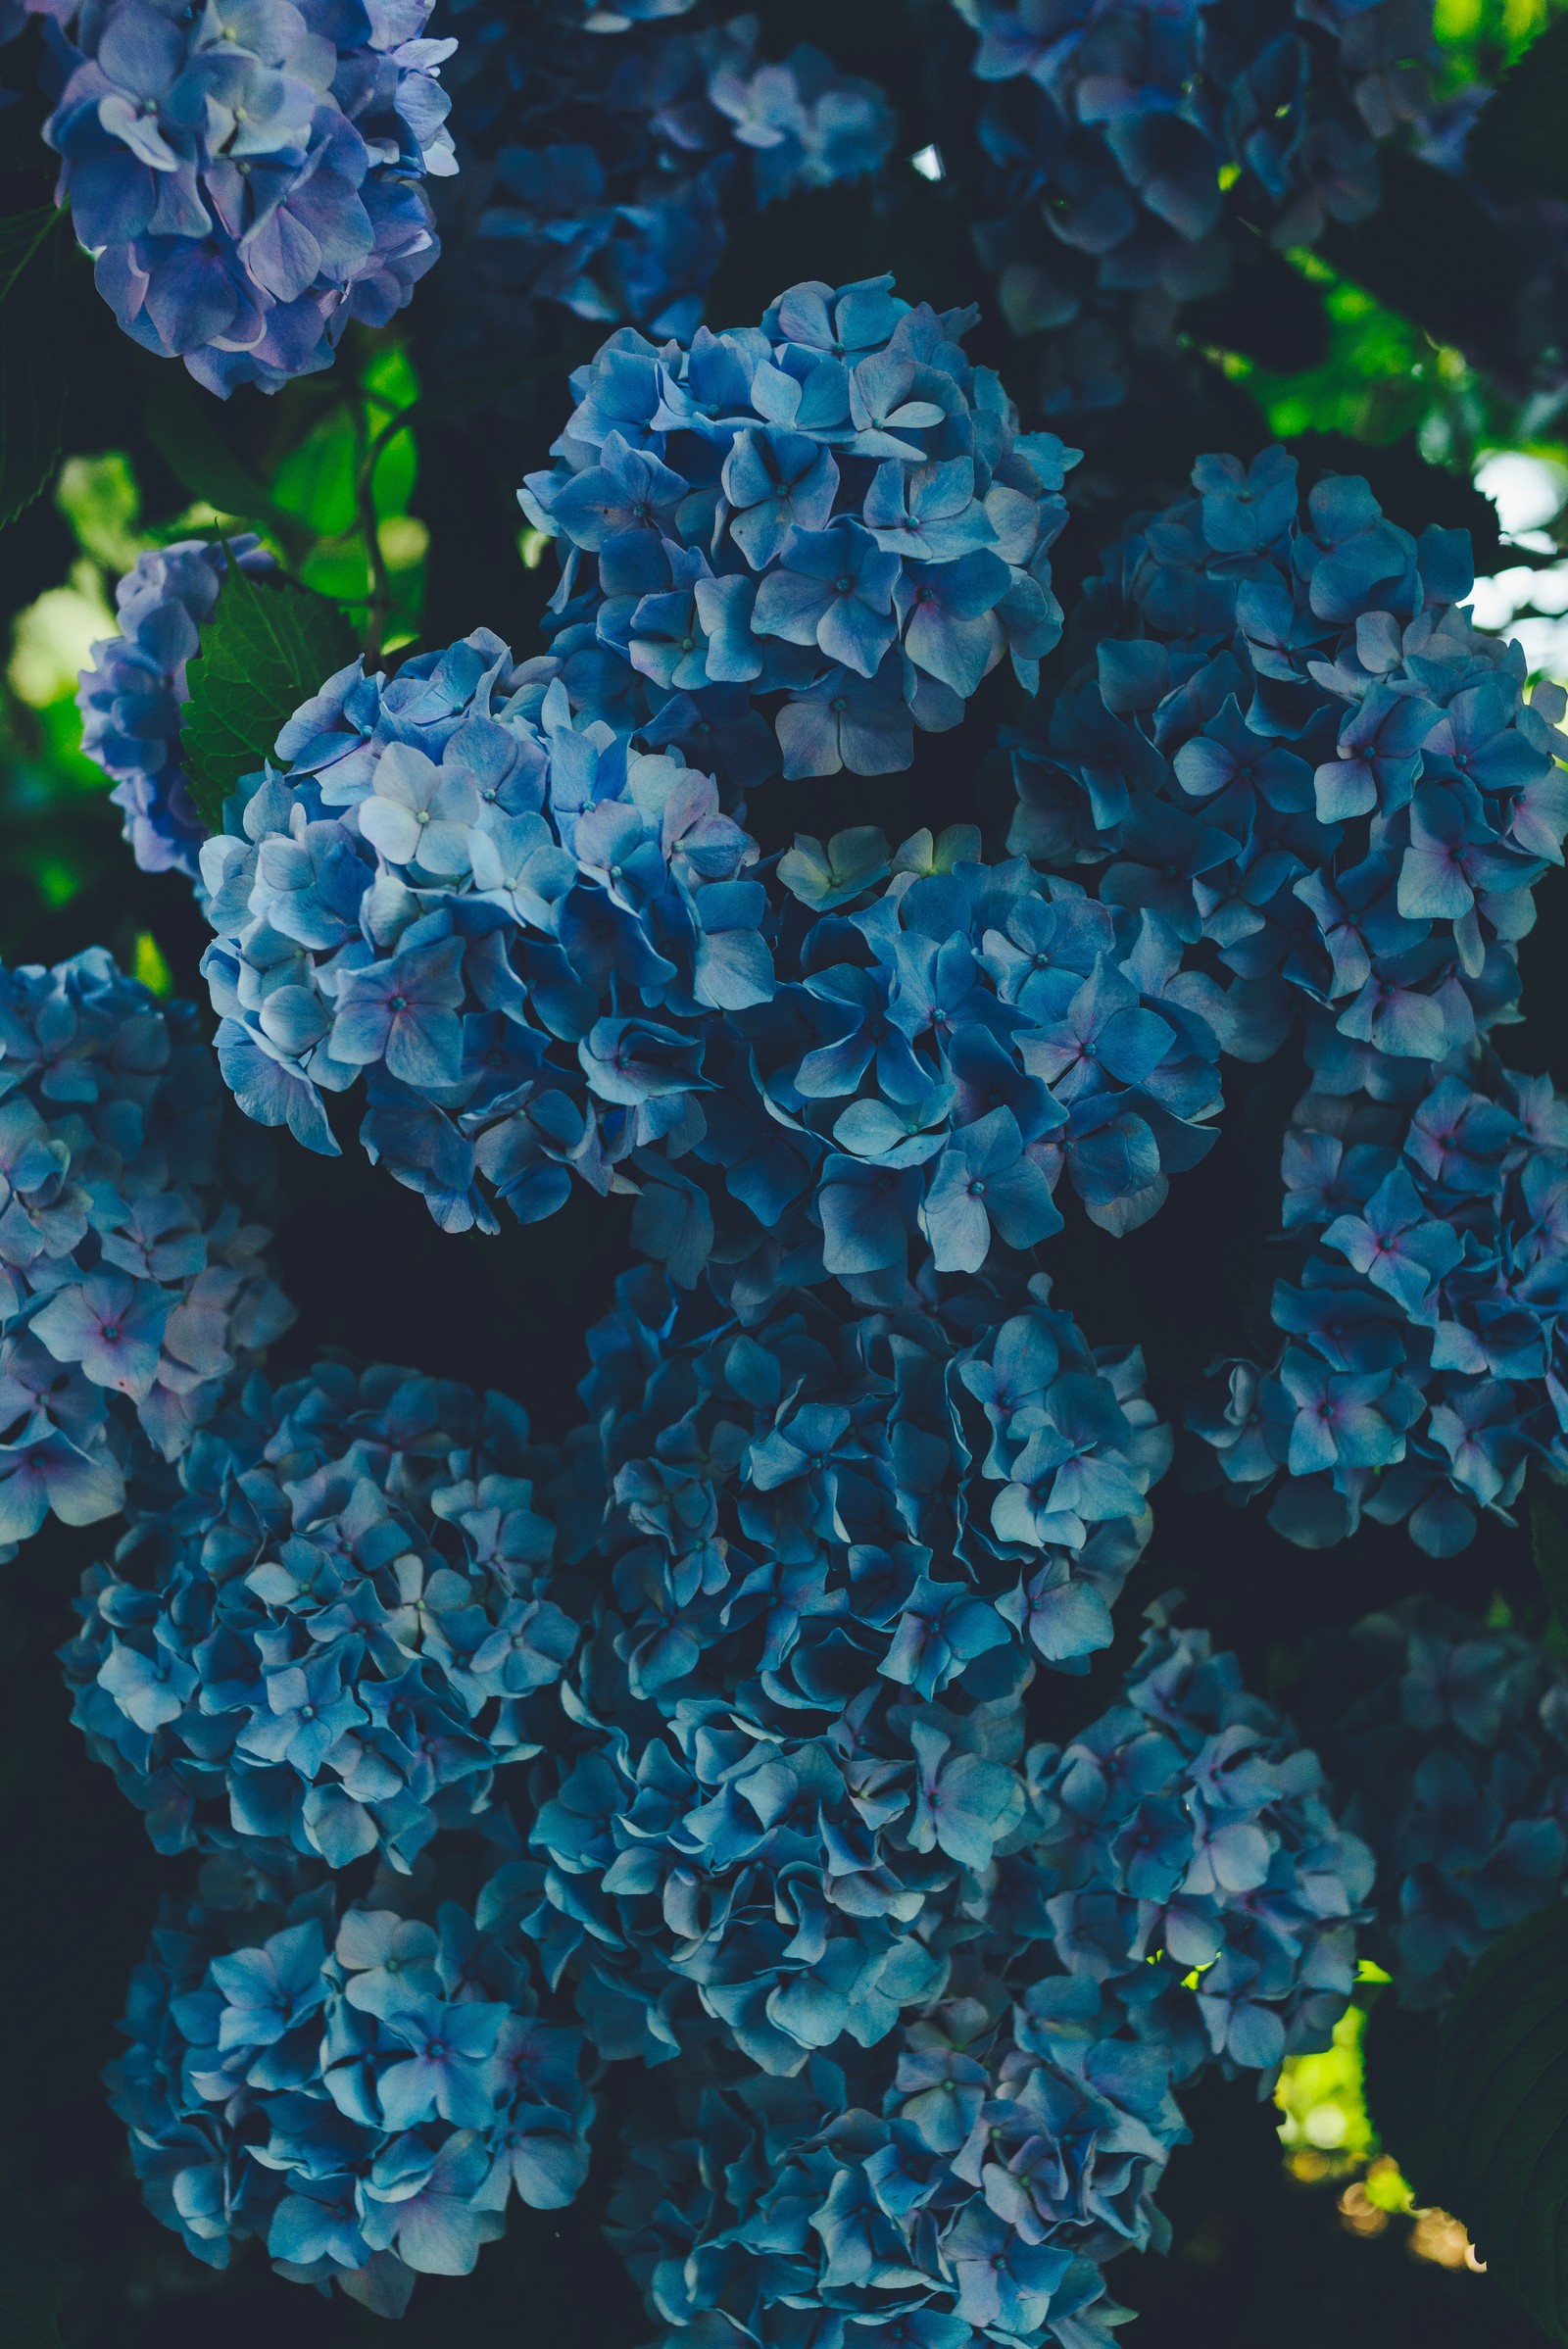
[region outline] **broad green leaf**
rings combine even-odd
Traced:
[[[146,405],[144,422],[148,437],[185,490],[220,513],[253,521],[269,517],[273,508],[267,488],[229,447],[211,398],[198,390],[182,369],[166,369]]]
[[[1361,2043],[1363,2090],[1368,2117],[1384,2151],[1394,2157],[1420,2204],[1438,2200],[1437,2181],[1432,2173],[1432,2131],[1431,2093],[1438,2024],[1434,2015],[1399,2008],[1391,1992],[1385,1991],[1371,2007]]]
[[[1471,1971],[1444,2019],[1431,2068],[1429,2159],[1423,2159],[1416,2188],[1461,2219],[1493,2277],[1552,2340],[1568,2341],[1568,1902],[1554,1901],[1505,1933]]]
[[[48,220],[36,210],[0,220],[0,526],[13,520],[49,485],[58,465],[68,376],[61,241],[53,232],[54,208],[47,208]]]
[[[1502,194],[1568,197],[1568,20],[1558,19],[1503,75],[1495,91],[1477,118],[1466,144],[1465,175],[1482,186]]]
[[[355,658],[356,634],[342,612],[324,598],[290,581],[258,580],[232,565],[212,618],[203,630],[201,654],[188,669],[190,695],[182,729],[184,757],[198,812],[213,831],[220,827],[223,803],[242,778],[263,768],[286,720],[333,673]]]

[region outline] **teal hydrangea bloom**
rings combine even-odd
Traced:
[[[1203,1463],[1241,1500],[1272,1488],[1270,1522],[1290,1539],[1316,1547],[1342,1541],[1365,1516],[1384,1524],[1407,1522],[1412,1540],[1431,1556],[1448,1556],[1470,1543],[1482,1513],[1508,1517],[1532,1461],[1559,1480],[1568,1473],[1568,1406],[1558,1342],[1568,1223],[1568,1109],[1547,1079],[1517,1076],[1479,1051],[1432,1073],[1429,1084],[1406,1105],[1313,1089],[1298,1105],[1285,1140],[1283,1229],[1269,1314],[1282,1343],[1266,1359],[1231,1362],[1191,1403],[1188,1424],[1209,1448]]]
[[[1157,908],[1185,943],[1204,946],[1233,978],[1231,1050],[1265,1058],[1300,1017],[1310,1063],[1325,1091],[1397,1090],[1410,1063],[1437,1063],[1516,1011],[1518,941],[1534,923],[1533,887],[1562,856],[1568,817],[1562,689],[1540,683],[1527,701],[1524,652],[1473,628],[1463,602],[1474,582],[1468,534],[1432,527],[1417,539],[1386,518],[1362,479],[1329,475],[1299,497],[1295,458],[1275,447],[1251,462],[1205,456],[1194,469],[1194,492],[1114,550],[1084,612],[1096,657],[1057,695],[1045,737],[1014,749],[1020,802],[1010,845],[1051,864],[1100,866],[1100,895],[1115,904]]]
[[[406,1874],[440,1827],[466,1825],[489,1808],[496,1770],[537,1753],[554,1688],[577,1641],[573,1624],[547,1594],[555,1526],[535,1503],[535,1483],[561,1476],[557,1455],[531,1443],[525,1414],[503,1398],[382,1367],[360,1373],[330,1364],[274,1392],[258,1376],[184,1456],[174,1502],[132,1514],[112,1563],[89,1570],[78,1606],[82,1630],[63,1652],[75,1719],[166,1852],[195,1845],[300,1854],[341,1869],[374,1851]]]
[[[225,2267],[234,2244],[259,2237],[280,2276],[329,2293],[334,2285],[380,2316],[401,2316],[419,2274],[466,2275],[504,2228],[512,2197],[537,2210],[564,2208],[585,2179],[594,2102],[582,2079],[583,2033],[571,2021],[546,2020],[523,1952],[493,1929],[485,1890],[475,1906],[453,1899],[346,1900],[335,1884],[285,1875],[224,1886],[225,1898],[167,1903],[147,1955],[132,1977],[123,2031],[130,2044],[106,2072],[112,2107],[128,2128],[131,2159],[150,2208],[208,2266]]]

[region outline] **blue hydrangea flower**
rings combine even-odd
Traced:
[[[1491,1943],[1522,1918],[1560,1895],[1568,1869],[1568,1686],[1561,1666],[1534,1642],[1460,1614],[1428,1597],[1414,1597],[1345,1632],[1319,1636],[1307,1643],[1301,1701],[1345,1820],[1374,1850],[1379,1876],[1365,1950],[1391,1975],[1400,2002],[1419,2009],[1445,2005]]]
[[[1393,0],[1367,6],[1242,7],[1200,0],[1161,8],[1134,0],[1063,11],[1050,0],[953,0],[980,40],[966,62],[980,82],[978,177],[970,201],[977,250],[997,277],[1002,308],[1016,334],[1043,334],[1042,384],[1048,414],[1096,414],[1150,395],[1164,379],[1182,305],[1219,290],[1260,225],[1281,249],[1313,243],[1329,222],[1355,222],[1375,210],[1381,194],[1376,145],[1427,114],[1435,53],[1430,26]]]
[[[1158,2057],[1098,2036],[1091,2006],[1059,1980],[1041,1983],[1009,2017],[1006,1991],[993,1980],[907,2029],[898,2056],[869,2064],[816,2057],[790,2082],[751,2079],[713,2058],[679,2066],[672,2097],[636,2127],[606,2228],[644,2291],[661,2349],[694,2338],[778,2341],[805,2329],[944,2349],[984,2341],[1108,2349],[1127,2312],[1107,2299],[1100,2260],[1133,2242],[1164,2239],[1150,2194],[1184,2129]]]
[[[1064,1168],[1092,1218],[1118,1233],[1144,1221],[1211,1144],[1228,1005],[1158,910],[1095,905],[1071,882],[1040,880],[1021,859],[983,865],[973,830],[915,834],[895,856],[879,833],[799,841],[767,886],[757,848],[682,747],[639,752],[603,722],[574,714],[555,660],[516,664],[499,638],[480,630],[443,654],[416,657],[392,681],[345,669],[278,736],[283,772],[247,779],[200,857],[206,909],[218,937],[206,958],[224,1075],[246,1112],[320,1150],[336,1150],[323,1097],[368,1080],[363,1140],[449,1229],[496,1229],[493,1199],[532,1221],[557,1211],[573,1184],[639,1193],[633,1239],[689,1287],[713,1252],[728,1266],[783,1246],[818,1251],[816,1272],[897,1293],[912,1242],[943,1271],[977,1271],[994,1248],[1027,1248],[1060,1227],[1053,1194]]]
[[[195,878],[205,830],[191,803],[180,761],[179,735],[187,696],[186,664],[199,652],[201,624],[211,618],[227,568],[225,546],[208,540],[186,540],[145,552],[119,583],[115,594],[122,634],[92,647],[92,666],[81,672],[76,697],[82,716],[82,749],[114,779],[113,801],[126,811],[123,832],[142,870],[180,869]],[[248,572],[270,567],[270,559],[252,534],[230,541],[233,553]]]
[[[378,1888],[367,1902],[343,1902],[331,1883],[303,1889],[289,1877],[249,1886],[251,1898],[171,1903],[132,1980],[123,2031],[130,2045],[106,2071],[112,2107],[128,2128],[131,2157],[150,2208],[206,2265],[225,2267],[232,2243],[260,2238],[279,2275],[328,2293],[333,2284],[383,2317],[402,2315],[419,2274],[466,2275],[501,2231],[512,2196],[536,2210],[570,2203],[585,2178],[594,2103],[581,2079],[582,2033],[574,2024],[542,2019],[537,1992],[514,1941],[493,1931],[485,1892],[474,1909],[447,1898],[429,1916],[409,1915],[407,1886],[395,1911]]]
[[[631,322],[659,335],[691,335],[733,226],[766,204],[797,191],[870,175],[883,166],[897,133],[895,113],[876,84],[841,73],[818,51],[803,44],[777,65],[760,58],[759,21],[748,16],[695,29],[668,21],[687,11],[659,0],[588,14],[531,9],[524,29],[478,0],[455,0],[461,47],[450,73],[461,176],[443,183],[437,198],[447,256],[435,287],[443,328],[429,348],[429,364],[455,371],[542,349],[557,330],[540,305],[558,305],[601,326]]]
[[[293,1312],[268,1274],[263,1251],[270,1236],[231,1199],[236,1166],[220,1167],[223,1095],[191,1006],[161,1003],[97,949],[56,966],[0,970],[0,1512],[5,1556],[51,1513],[79,1526],[117,1513],[129,1470],[147,1450],[170,1461],[181,1455],[218,1406],[226,1380],[287,1327]]]
[[[1245,1690],[1235,1656],[1213,1653],[1206,1633],[1171,1629],[1156,1608],[1123,1701],[1060,1752],[1038,1747],[1029,1758],[1041,1825],[1034,1854],[1058,1886],[1046,1901],[1054,1948],[1070,1975],[1087,1977],[1120,2004],[1135,2034],[1168,2046],[1178,2082],[1213,2059],[1227,2072],[1255,2071],[1270,2083],[1287,2054],[1326,2046],[1355,1980],[1355,1932],[1373,1881],[1373,1855],[1328,1807],[1320,1764],[1272,1705]]]
[[[1384,1524],[1407,1520],[1412,1540],[1432,1556],[1449,1555],[1470,1542],[1481,1511],[1507,1517],[1533,1459],[1557,1478],[1568,1474],[1568,1398],[1557,1342],[1568,1211],[1568,1110],[1547,1080],[1518,1077],[1479,1052],[1439,1071],[1407,1107],[1313,1090],[1298,1103],[1284,1145],[1284,1238],[1269,1313],[1283,1344],[1266,1362],[1237,1361],[1193,1400],[1188,1423],[1211,1449],[1207,1459],[1240,1500],[1275,1486],[1270,1521],[1290,1539],[1317,1547],[1342,1540],[1365,1514]]]
[[[77,10],[69,0],[38,0],[61,25],[65,80],[44,134],[62,158],[59,190],[120,325],[148,351],[182,359],[195,379],[223,398],[242,382],[273,390],[296,375],[326,367],[350,319],[381,327],[402,308],[440,251],[421,180],[457,170],[438,70],[457,44],[423,36],[431,0],[231,0],[189,18],[132,0]]]
[[[555,644],[575,709],[646,738],[675,704],[738,686],[772,707],[785,776],[892,772],[910,763],[913,728],[954,727],[983,675],[1007,656],[1028,690],[1061,630],[1048,552],[1065,517],[1061,481],[1076,457],[1052,434],[1025,434],[994,371],[970,365],[959,344],[973,318],[905,304],[886,277],[838,288],[812,281],[783,293],[758,327],[658,343],[623,328],[572,381],[579,403],[557,444],[555,469],[530,475],[519,497],[531,522],[563,543],[564,574],[552,607]]]
[[[557,1970],[571,1960],[585,1975],[584,2012],[608,2053],[638,2031],[645,2051],[718,2022],[755,2064],[786,2076],[846,2031],[864,2046],[886,2037],[904,2009],[939,1995],[957,1920],[983,1916],[998,1862],[1028,1838],[1018,1696],[1037,1660],[1077,1672],[1111,1638],[1109,1607],[1150,1534],[1147,1493],[1168,1457],[1134,1353],[1093,1353],[1039,1278],[1007,1318],[986,1290],[845,1323],[807,1296],[786,1297],[751,1331],[673,1299],[665,1282],[646,1271],[622,1281],[619,1312],[589,1336],[595,1367],[583,1389],[603,1449],[609,1507],[594,1546],[604,1590],[569,1710],[578,1727],[546,1771],[530,1843],[546,1865],[529,1878],[521,1914]]]
[[[1244,467],[1235,458],[1202,458],[1193,471],[1195,493],[1118,548],[1092,598],[1098,665],[1079,672],[1057,697],[1046,740],[1014,751],[1020,802],[1010,845],[1050,862],[1102,865],[1101,896],[1122,905],[1156,906],[1184,943],[1204,942],[1231,973],[1236,1051],[1263,1058],[1299,1010],[1319,1084],[1334,1091],[1398,1086],[1397,1062],[1442,1060],[1510,1011],[1518,991],[1516,942],[1532,926],[1534,883],[1561,856],[1568,816],[1562,690],[1540,684],[1527,703],[1523,651],[1476,631],[1461,602],[1474,583],[1468,535],[1432,527],[1417,540],[1386,519],[1361,479],[1328,476],[1298,501],[1295,460],[1276,447]]]
[[[1105,2344],[1121,2313],[1103,2300],[1102,2263],[1127,2248],[1164,2247],[1169,2229],[1152,2198],[1171,2149],[1188,2133],[1171,2089],[1212,2065],[1273,2076],[1286,2049],[1325,2045],[1354,1981],[1353,1933],[1371,1879],[1370,1854],[1327,1811],[1318,1765],[1273,1709],[1244,1692],[1235,1660],[1156,1619],[1119,1704],[1066,1749],[1030,1755],[1036,1837],[993,1872],[991,1918],[952,1947],[948,1992],[867,2051],[846,2043],[808,2055],[789,2080],[760,2080],[724,2050],[701,2045],[672,2060],[632,2142],[609,2226],[669,2345],[688,2332],[782,2339],[799,2321],[850,2322],[937,2349],[983,2340]]]
[[[180,1496],[157,1510],[134,1510],[112,1564],[89,1570],[78,1606],[82,1630],[63,1654],[75,1719],[166,1851],[229,1844],[298,1852],[339,1869],[377,1849],[404,1873],[441,1826],[466,1824],[487,1809],[497,1767],[534,1755],[544,1716],[532,1700],[558,1681],[577,1639],[568,1617],[545,1594],[555,1526],[534,1504],[535,1479],[560,1474],[555,1455],[530,1445],[525,1414],[502,1398],[382,1368],[356,1375],[331,1365],[271,1395],[258,1375],[226,1417],[193,1443],[180,1465]]]

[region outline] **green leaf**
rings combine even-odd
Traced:
[[[65,2299],[65,2273],[39,2212],[29,2201],[9,2188],[0,2202],[0,2339],[7,2349],[62,2349],[58,2318]]]
[[[190,694],[182,728],[183,753],[197,810],[212,831],[220,828],[223,803],[242,778],[261,769],[270,756],[278,731],[304,701],[316,694],[327,677],[353,660],[358,647],[354,629],[337,606],[289,580],[257,579],[232,563],[212,618],[202,632],[201,654],[188,670]]]
[[[1463,2222],[1491,2275],[1551,2339],[1568,2342],[1568,1902],[1558,1900],[1510,1930],[1471,1971],[1444,2019],[1432,2067],[1430,2153],[1419,2187]]]
[[[1558,19],[1503,75],[1493,96],[1478,117],[1466,145],[1465,168],[1468,178],[1498,194],[1568,197],[1568,20]]]
[[[0,220],[0,303],[4,301],[63,217],[54,205],[44,205]]]
[[[222,514],[252,520],[270,518],[273,504],[267,489],[229,445],[218,422],[212,398],[199,392],[183,369],[167,370],[147,401],[143,421],[150,441],[188,493]]]
[[[1440,2200],[1432,2171],[1432,2085],[1438,2028],[1435,2016],[1398,2007],[1391,1991],[1383,1990],[1371,2006],[1362,2041],[1363,2090],[1368,2114],[1384,2152],[1393,2156],[1420,2204]]]
[[[16,518],[51,481],[57,468],[68,381],[61,240],[51,232],[58,216],[50,206],[0,219],[0,527]]]

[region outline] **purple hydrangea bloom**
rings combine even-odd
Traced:
[[[82,748],[114,780],[113,801],[125,811],[123,834],[143,871],[178,868],[195,878],[205,829],[192,805],[180,759],[179,738],[183,707],[188,698],[187,663],[200,650],[200,626],[211,617],[227,568],[225,546],[207,540],[187,540],[143,553],[116,588],[116,603],[122,632],[92,647],[92,666],[81,672],[76,698],[83,719]],[[270,567],[272,560],[249,533],[229,543],[242,567],[252,572]]]
[[[181,359],[197,381],[224,398],[242,382],[273,390],[296,375],[326,367],[350,319],[381,327],[403,307],[439,251],[422,178],[457,170],[438,72],[456,43],[423,37],[432,0],[234,0],[189,17],[143,0],[94,0],[78,9],[59,0],[38,1],[61,24],[67,74],[45,135],[62,158],[59,190],[120,325],[148,351]]]
[[[0,971],[0,1177],[6,1208],[0,1223],[0,1543],[6,1556],[52,1513],[76,1526],[114,1515],[123,1502],[127,1473],[145,1456],[178,1459],[219,1405],[226,1381],[289,1325],[293,1312],[270,1277],[263,1253],[269,1235],[232,1200],[233,1167],[220,1168],[223,1091],[190,1005],[161,1003],[97,949],[57,966]]]

